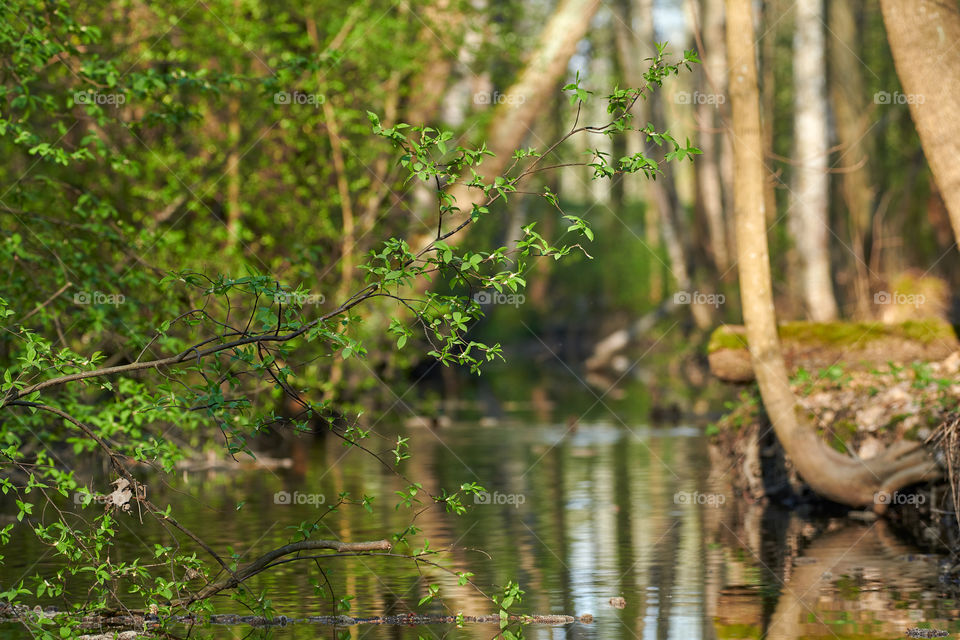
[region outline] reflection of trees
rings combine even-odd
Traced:
[[[703,581],[699,504],[676,504],[674,497],[679,490],[693,491],[699,485],[685,470],[698,468],[694,439],[649,437],[640,442],[630,437],[625,437],[612,448],[615,473],[614,493],[617,504],[616,527],[617,570],[622,593],[628,598],[623,620],[633,634],[639,637],[699,636],[702,628],[702,611],[694,592]],[[682,479],[674,470],[684,470]]]
[[[706,478],[710,466],[701,440],[641,427],[583,423],[575,432],[564,425],[526,429],[410,430],[418,454],[403,470],[432,493],[475,478],[493,491],[524,494],[528,502],[519,510],[511,506],[478,506],[462,519],[432,508],[417,518],[433,548],[459,547],[442,561],[476,573],[477,583],[488,586],[518,578],[527,592],[522,608],[535,613],[593,613],[597,618],[591,631],[578,627],[567,637],[633,638],[792,638],[804,636],[832,638],[841,615],[849,616],[855,632],[864,634],[867,621],[876,620],[887,635],[916,625],[915,611],[898,610],[896,589],[914,593],[936,573],[929,563],[905,561],[910,548],[898,542],[883,524],[859,525],[836,520],[821,535],[816,526],[791,514],[735,499],[722,473]],[[414,607],[428,582],[440,583],[446,604],[470,614],[488,612],[489,604],[442,573],[425,568],[423,579],[412,578],[387,562],[368,558],[337,561],[326,568],[338,594],[356,593],[356,613],[402,613]],[[251,507],[271,513],[273,491],[283,487],[317,490],[331,497],[344,489],[356,498],[362,494],[392,495],[404,483],[363,457],[349,452],[336,443],[318,443],[307,452],[310,463],[304,476],[268,481],[253,475],[243,489]],[[329,599],[313,597],[309,579],[318,573],[292,568],[250,584],[277,591],[279,608],[289,614],[293,597],[310,614],[328,610]],[[345,509],[323,520],[337,538],[372,537],[403,526],[411,514],[387,501],[377,505],[379,522],[391,524],[372,533],[361,509]],[[224,543],[243,550],[269,528],[258,519],[233,517],[237,486],[227,481],[203,489],[204,496],[220,489],[224,518],[238,518],[224,532]],[[728,497],[723,507],[674,501],[678,490]],[[291,531],[274,526],[259,546],[287,539]],[[624,596],[627,604],[624,610],[613,610],[607,602],[612,596]],[[486,549],[493,559],[469,552],[469,547]],[[302,518],[311,518],[316,510],[301,508]],[[546,637],[538,629],[531,638]]]
[[[931,577],[931,567],[923,561],[907,562],[903,557],[916,551],[890,535],[883,520],[869,525],[845,524],[814,539],[796,562],[769,624],[767,637],[771,640],[791,639],[809,635],[831,635],[837,631],[836,624],[829,624],[838,612],[850,612],[853,626],[879,621],[901,633],[913,625],[907,611],[897,607],[886,587],[910,584],[915,588]],[[809,622],[812,613],[815,619]]]
[[[424,489],[433,493],[474,477],[493,491],[524,494],[528,502],[520,509],[508,506],[477,507],[462,520],[432,508],[417,519],[435,549],[455,544],[461,549],[446,558],[451,565],[476,572],[478,582],[488,586],[518,577],[527,594],[522,607],[536,613],[591,613],[598,616],[591,633],[599,637],[677,638],[829,636],[842,612],[852,611],[854,625],[876,617],[892,631],[908,627],[908,613],[894,609],[896,595],[883,590],[887,585],[914,587],[934,573],[927,564],[903,562],[909,549],[891,537],[883,525],[855,525],[840,521],[820,536],[815,526],[785,512],[734,499],[722,474],[707,478],[710,465],[700,440],[638,427],[629,431],[619,426],[585,423],[573,432],[560,423],[552,429],[411,431],[419,455],[404,470],[411,477],[426,481]],[[419,583],[388,574],[373,576],[364,566],[356,565],[336,572],[338,590],[351,585],[358,594],[357,611],[403,612],[422,595],[422,583],[439,582],[447,605],[471,613],[486,612],[489,604],[456,587],[446,576],[428,571]],[[322,488],[331,495],[338,491],[392,493],[402,483],[374,467],[347,465],[342,474],[327,473]],[[728,497],[723,507],[674,501],[679,490]],[[329,521],[343,535],[361,535],[362,520]],[[344,450],[325,446],[319,466],[328,470]],[[398,524],[410,515],[385,503],[383,518]],[[608,598],[623,595],[628,605],[621,611],[610,608]],[[492,560],[462,550],[474,547],[491,551]],[[322,472],[311,473],[300,482],[311,487]],[[308,589],[304,575],[290,575],[300,589]]]
[[[800,518],[756,505],[733,504],[730,508],[705,513],[707,554],[706,609],[712,611],[716,635],[737,631],[740,637],[762,637],[774,640],[814,637],[832,637],[836,634],[864,632],[867,624],[874,633],[903,633],[908,626],[916,626],[917,618],[897,600],[897,594],[930,589],[937,573],[934,565],[892,535],[884,521],[866,524],[835,520],[821,533]],[[849,620],[839,626],[837,620]]]
[[[418,453],[409,460],[408,477],[415,478],[422,483],[424,493],[421,498],[425,506],[419,510],[415,525],[423,529],[423,537],[429,539],[431,549],[450,549],[444,557],[434,557],[433,560],[460,571],[473,571],[480,574],[473,566],[486,561],[477,555],[468,555],[461,526],[453,522],[457,517],[446,512],[442,505],[431,504],[428,495],[440,495],[442,489],[454,489],[458,484],[447,481],[449,471],[463,481],[474,480],[472,470],[464,467],[462,462],[451,456],[449,446],[443,442],[444,433],[421,430],[415,434],[419,442],[414,442],[411,448]],[[425,577],[424,586],[428,583],[442,584],[441,595],[445,605],[453,611],[462,611],[468,615],[479,615],[491,613],[491,604],[472,588],[458,586],[456,580],[438,568],[423,565],[420,570]],[[427,593],[424,589],[407,599],[414,602]],[[532,562],[528,557],[525,562],[521,559],[520,565],[526,570],[532,567]],[[516,551],[523,558],[525,554],[522,545],[518,545]]]

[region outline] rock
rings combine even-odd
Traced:
[[[857,451],[857,455],[862,459],[867,459],[875,456],[881,453],[885,449],[885,445],[877,438],[872,436],[868,436],[863,441]]]
[[[860,369],[867,370],[890,361],[906,363],[916,360],[939,361],[952,355],[960,345],[950,324],[940,318],[927,318],[890,325],[841,322],[826,323],[792,322],[783,323],[779,327],[784,356],[788,369],[796,371],[800,366],[811,372],[828,367],[842,359],[845,363],[845,369]],[[754,379],[751,361],[746,346],[745,330],[741,325],[723,325],[712,334],[708,348],[708,359],[711,372],[721,379],[734,382],[746,382]]]
[[[855,415],[856,424],[869,431],[876,431],[881,424],[881,420],[887,411],[887,407],[879,402],[857,411]]]
[[[902,383],[883,392],[878,396],[877,401],[883,404],[895,407],[904,407],[910,404],[912,397],[905,387],[906,383]]]
[[[955,351],[942,361],[939,364],[940,374],[949,375],[957,374],[960,370],[960,351]]]

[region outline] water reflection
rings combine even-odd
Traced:
[[[416,520],[433,548],[452,548],[444,564],[476,573],[475,581],[490,593],[509,580],[518,580],[528,592],[521,609],[530,614],[593,614],[593,624],[528,628],[528,638],[678,639],[713,638],[900,638],[908,627],[928,625],[958,631],[956,603],[939,598],[935,557],[923,556],[896,538],[882,522],[860,523],[842,518],[803,521],[792,514],[737,502],[710,471],[710,453],[700,428],[686,424],[657,427],[600,412],[577,423],[517,420],[455,422],[447,428],[380,426],[381,432],[408,434],[415,455],[402,470],[432,492],[473,480],[490,489],[490,503],[475,505],[463,518],[453,518],[433,507],[422,511]],[[248,555],[287,542],[291,525],[318,518],[325,505],[275,503],[277,491],[320,493],[328,505],[342,491],[381,496],[372,519],[360,508],[344,508],[320,520],[323,536],[354,540],[379,538],[402,526],[410,515],[389,500],[404,484],[360,451],[346,449],[335,442],[319,440],[301,448],[296,468],[268,472],[185,474],[175,486],[158,490],[155,501],[172,503],[187,525],[220,548]],[[314,584],[329,582],[339,594],[354,593],[351,613],[363,616],[412,612],[430,582],[439,583],[447,607],[470,614],[491,613],[488,602],[440,571],[424,566],[422,577],[397,560],[369,558],[326,561],[324,576],[312,565],[291,563],[253,581],[250,587],[267,590],[278,612],[298,618],[331,613],[330,593],[315,593]],[[377,638],[494,637],[495,628],[487,626],[457,630],[447,626],[408,628],[365,626],[340,631],[305,624],[263,631],[268,636]],[[15,582],[38,559],[41,573],[56,567],[22,531],[2,571],[2,584]],[[165,533],[129,519],[115,560],[131,560],[146,544],[170,542]],[[208,633],[220,637],[244,637],[250,628],[213,626]],[[0,635],[24,638],[18,627],[5,625]],[[223,597],[215,603],[219,611],[238,611]],[[626,600],[622,609],[610,604],[613,596]],[[431,612],[447,611],[435,603]]]

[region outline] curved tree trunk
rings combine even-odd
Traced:
[[[918,446],[905,443],[869,460],[856,460],[834,450],[819,438],[802,413],[790,388],[777,330],[772,291],[764,207],[762,146],[756,62],[753,28],[750,0],[727,0],[727,39],[730,75],[729,82],[732,113],[735,173],[734,197],[741,298],[750,352],[763,402],[777,436],[804,481],[817,493],[829,499],[854,507],[871,507],[881,512],[887,504],[877,500],[877,492],[889,492],[937,475],[937,466]]]
[[[896,69],[927,160],[947,207],[956,240],[960,243],[960,155],[960,47],[960,13],[956,0],[880,0],[881,8]]]
[[[838,314],[831,278],[829,247],[829,222],[828,125],[825,80],[825,44],[822,0],[799,0],[796,4],[796,19],[793,58],[795,94],[794,141],[796,162],[792,201],[789,211],[790,230],[800,259],[802,292],[808,316],[812,321],[823,322],[835,320]]]
[[[820,600],[824,595],[824,590],[829,588],[829,582],[824,580],[824,574],[831,573],[836,576],[853,575],[857,572],[883,575],[895,567],[889,559],[912,553],[910,546],[899,542],[888,530],[887,524],[881,521],[870,526],[848,524],[842,528],[828,531],[812,540],[803,550],[801,557],[807,561],[793,566],[789,577],[785,578],[768,625],[762,637],[768,640],[792,640],[803,638],[830,636],[824,631],[831,627],[815,613]],[[895,605],[889,594],[876,594],[880,602],[891,608]]]

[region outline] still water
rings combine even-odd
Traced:
[[[387,538],[413,520],[433,549],[447,550],[436,560],[449,568],[474,572],[474,581],[488,594],[513,579],[527,592],[518,613],[593,615],[591,624],[526,627],[526,638],[668,639],[759,638],[903,638],[907,627],[929,627],[959,632],[957,604],[943,597],[937,578],[938,557],[925,555],[898,538],[883,522],[861,523],[842,517],[804,520],[786,511],[739,503],[728,490],[730,467],[711,455],[701,419],[651,420],[651,393],[639,383],[612,397],[577,385],[518,385],[486,391],[500,398],[491,412],[489,400],[447,409],[453,420],[430,426],[410,417],[419,400],[404,399],[374,429],[385,436],[372,448],[388,451],[399,434],[409,438],[413,457],[399,467],[404,476],[433,495],[471,481],[487,487],[490,497],[457,518],[425,503],[414,509],[395,508],[394,494],[407,483],[361,450],[345,448],[332,437],[280,445],[295,461],[291,468],[272,470],[186,470],[168,485],[151,488],[156,504],[172,504],[181,521],[220,551],[232,550],[246,559],[297,538],[291,527],[317,519],[342,491],[378,496],[371,513],[352,505],[320,519],[320,537],[354,541]],[[290,562],[249,582],[253,590],[265,590],[278,614],[299,618],[332,613],[329,590],[316,594],[314,584],[329,584],[339,597],[351,593],[350,614],[359,617],[410,612],[492,614],[490,602],[438,569],[393,558],[330,558],[319,565]],[[337,629],[306,622],[263,630],[240,625],[189,630],[192,637],[242,638],[250,635],[283,638],[494,638],[497,628],[491,625],[394,627],[368,625]],[[31,536],[18,529],[0,572],[2,586],[20,581],[21,576],[52,571],[57,566]],[[170,543],[163,533],[132,515],[125,518],[114,561],[129,561],[157,542]],[[441,601],[417,608],[430,583],[440,584]],[[247,613],[225,596],[215,601],[218,612]],[[1,637],[28,638],[20,626],[0,625]]]

